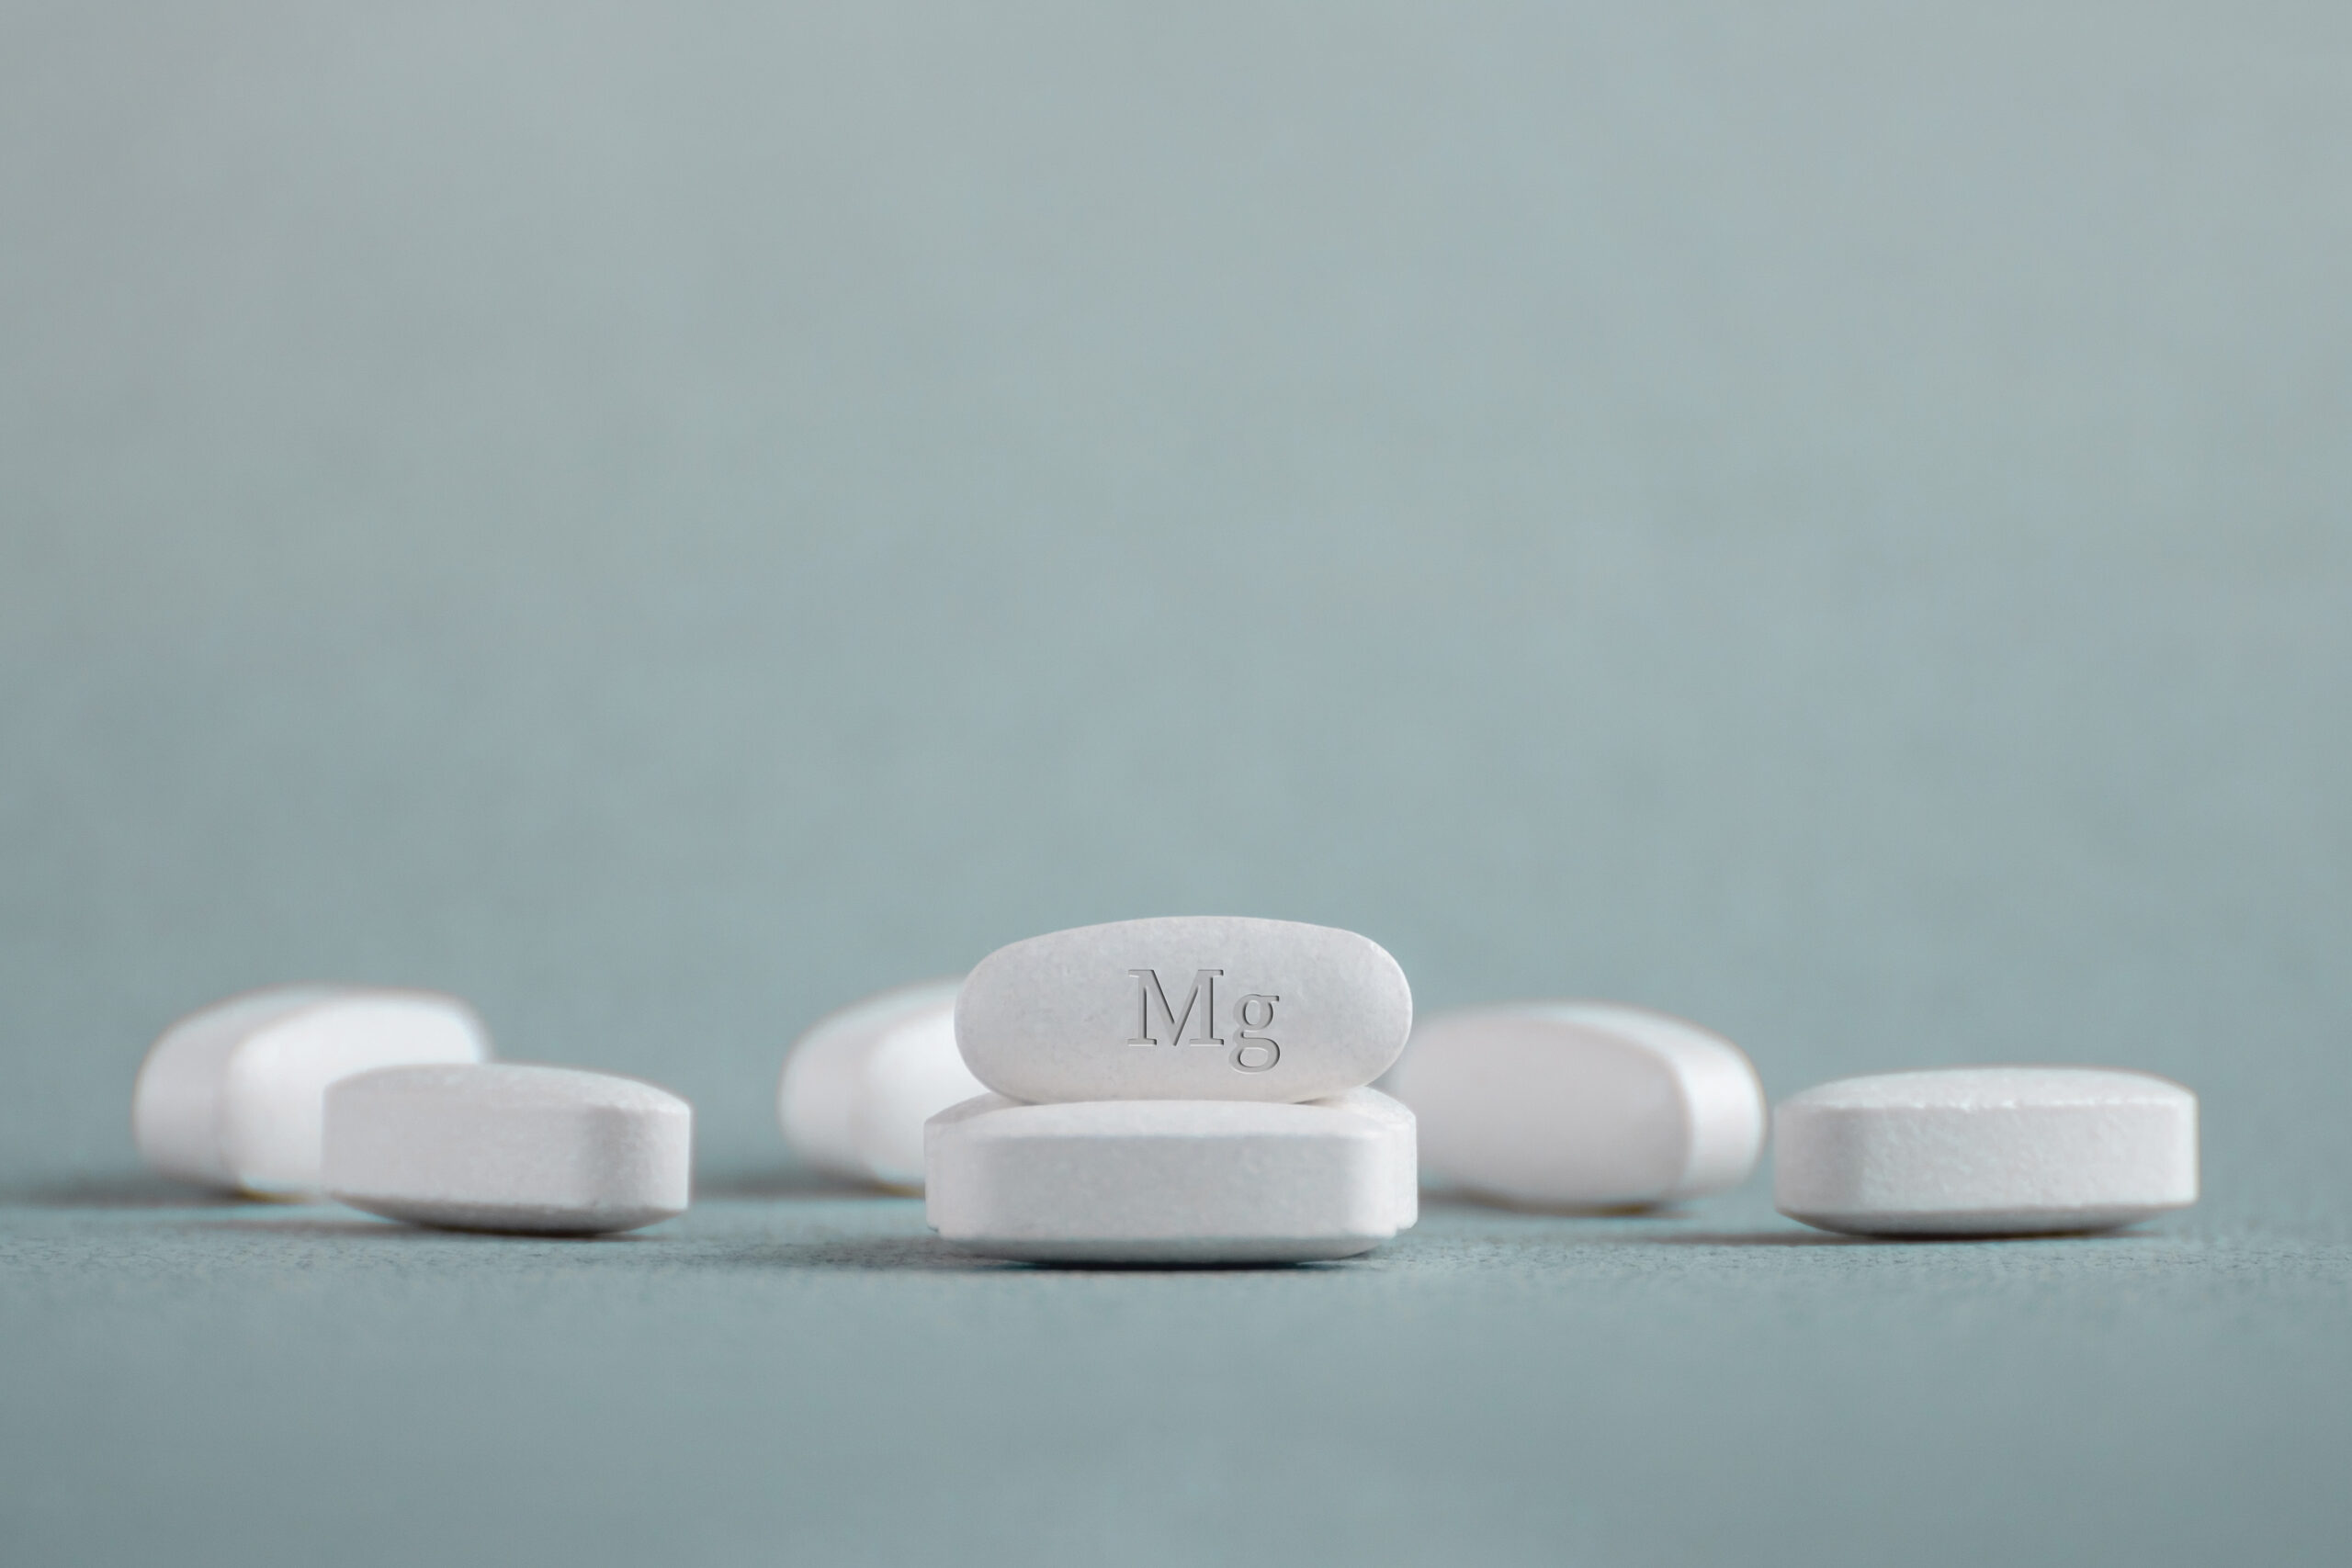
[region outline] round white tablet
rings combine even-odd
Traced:
[[[1825,1229],[1875,1235],[1991,1235],[2074,1233],[2103,1230],[2194,1203],[2199,1192],[2198,1110],[2195,1095],[2178,1083],[2136,1071],[2063,1066],[1984,1066],[1870,1076],[1826,1083],[1785,1100],[1775,1109],[1775,1201],[1782,1213]]]
[[[1753,1170],[1763,1143],[1767,1106],[1749,1058],[1724,1037],[1668,1015],[1616,1003],[1523,1002],[1442,1013],[1421,1021],[1386,1088],[1416,1112],[1424,1173],[1484,1196],[1531,1206],[1587,1209],[1646,1205],[1698,1196],[1736,1186]]]
[[[390,1065],[481,1061],[491,1054],[487,1031],[472,1010],[456,998],[423,991],[304,984],[244,993],[189,1015],[170,1026],[149,1051],[133,1090],[133,1138],[144,1160],[164,1174],[200,1184],[282,1199],[312,1196],[321,1187],[322,1096],[328,1084],[351,1074]]]
[[[927,1220],[944,1239],[968,1252],[1022,1260],[1154,1263],[1283,1262],[1342,1258],[1367,1251],[1419,1217],[1411,1112],[1375,1090],[1357,1089],[1307,1104],[1166,1100],[1022,1104],[996,1095],[982,1096],[936,1116],[928,1126]]]
[[[447,1228],[552,1234],[596,1234],[631,1229],[684,1213],[689,1202],[692,1112],[686,1100],[634,1078],[548,1066],[488,1064],[387,1068],[340,1080],[325,1095],[325,1179],[337,1201],[386,1217]]]
[[[1394,1062],[1411,1027],[1411,991],[1396,962],[1374,942],[1351,931],[1295,922],[1239,917],[1165,917],[1078,928],[1014,942],[985,958],[966,979],[955,1013],[958,1046],[976,1077],[996,1093],[1031,1102],[1154,1099],[1306,1101],[1369,1084]]]
[[[788,1053],[778,1089],[778,1114],[786,1140],[802,1159],[832,1175],[902,1190],[920,1190],[922,1184],[922,1128],[933,1114],[985,1091],[956,1049],[953,1015],[960,980],[924,982],[888,991],[827,1016],[804,1034]]]

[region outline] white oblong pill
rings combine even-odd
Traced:
[[[956,1048],[953,1017],[960,980],[949,979],[908,986],[877,995],[823,1018],[792,1045],[779,1083],[778,1116],[786,1139],[801,1159],[831,1175],[907,1190],[920,1189],[922,1181],[922,1125],[932,1114],[984,1091]]]
[[[855,1110],[869,1053],[876,1040],[892,1026],[942,1006],[951,1014],[959,980],[940,980],[893,988],[826,1014],[793,1043],[786,1055],[778,1087],[778,1120],[787,1143],[804,1161],[831,1174],[862,1181],[869,1178],[854,1144]]]
[[[1418,1219],[1413,1122],[1410,1111],[1375,1090],[1355,1089],[1307,1104],[1160,1100],[1022,1104],[995,1094],[979,1097],[933,1118],[927,1129],[926,1220],[943,1238],[966,1252],[1027,1261],[1162,1263],[1290,1262],[1352,1257],[1385,1241]]]
[[[852,1119],[854,1145],[870,1180],[900,1190],[921,1190],[924,1182],[924,1128],[931,1116],[986,1091],[969,1070],[956,1044],[952,997],[941,1005],[902,1021],[882,1033],[868,1050]]]
[[[352,1073],[403,1063],[479,1062],[490,1055],[488,1032],[472,1009],[455,998],[427,991],[300,984],[245,993],[191,1014],[170,1026],[149,1051],[133,1091],[133,1130],[139,1151],[152,1167],[181,1179],[275,1198],[311,1197],[320,1189],[322,1096],[328,1084]]]
[[[145,1055],[134,1087],[132,1109],[134,1141],[142,1159],[159,1172],[182,1180],[221,1189],[234,1189],[238,1182],[223,1158],[220,1134],[220,1103],[230,1054],[253,1032],[265,1023],[335,993],[332,987],[300,985],[275,987],[240,994],[191,1013],[168,1025]]]
[[[1292,1101],[1323,1099],[1372,1082],[1397,1057],[1411,1026],[1411,990],[1397,963],[1377,944],[1354,932],[1295,922],[1238,917],[1169,917],[1116,922],[1055,932],[1010,944],[983,960],[965,981],[955,1013],[957,1043],[974,1076],[998,1094],[1030,1102],[1160,1099]]]
[[[386,1068],[342,1079],[325,1096],[325,1173],[328,1190],[339,1201],[386,1217],[445,1228],[550,1234],[599,1234],[637,1228],[684,1213],[689,1203],[692,1113],[687,1101],[651,1084],[622,1077],[547,1065],[484,1064]]]
[[[1530,1206],[1589,1209],[1649,1205],[1702,1195],[1736,1185],[1752,1171],[1762,1145],[1767,1114],[1761,1086],[1747,1057],[1728,1041],[1697,1025],[1645,1009],[1600,1002],[1529,1002],[1444,1012],[1420,1022],[1387,1088],[1419,1117],[1422,1163],[1430,1175],[1481,1195]]]
[[[1872,1235],[1986,1235],[2076,1233],[2106,1229],[2194,1203],[2199,1192],[2197,1104],[2195,1094],[2172,1080],[2129,1070],[2054,1066],[1984,1066],[1859,1077],[1824,1084],[1781,1101],[1774,1113],[1776,1205],[1781,1213],[1820,1228]]]

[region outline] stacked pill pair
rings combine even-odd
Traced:
[[[1080,928],[1018,942],[983,959],[958,988],[952,1027],[963,1063],[987,1091],[933,1116],[924,1128],[927,1222],[949,1244],[980,1255],[1035,1261],[1185,1263],[1298,1261],[1354,1256],[1387,1240],[1419,1216],[1413,1114],[1370,1086],[1396,1058],[1411,1028],[1410,987],[1393,957],[1365,937],[1331,928],[1241,917],[1170,917]]]
[[[326,1196],[384,1217],[451,1228],[581,1235],[632,1229],[684,1212],[689,1199],[692,1112],[684,1100],[639,1080],[564,1067],[493,1062],[488,1032],[474,1011],[457,998],[427,992],[345,986],[287,986],[247,993],[194,1013],[169,1027],[148,1053],[133,1093],[133,1133],[143,1158],[164,1174],[214,1189],[295,1201]]]

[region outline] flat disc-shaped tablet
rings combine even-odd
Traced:
[[[548,1234],[592,1234],[632,1229],[684,1212],[689,1201],[692,1113],[686,1101],[655,1086],[613,1075],[534,1064],[392,1067],[341,1080],[326,1095],[325,1175],[333,1197],[357,1209],[412,1223],[451,1228]]]
[[[1397,963],[1375,942],[1351,931],[1295,922],[1239,917],[1164,917],[1072,929],[1017,942],[984,958],[965,981],[955,1014],[958,1045],[974,1076],[998,1094],[1030,1102],[1156,1099],[1304,1101],[1369,1084],[1395,1061],[1411,1026],[1411,991]]]
[[[934,1116],[928,1127],[927,1219],[943,1238],[965,1250],[1019,1260],[1154,1263],[1283,1262],[1342,1258],[1366,1251],[1413,1224],[1419,1215],[1412,1115],[1376,1090],[1359,1089],[1307,1104],[1161,1100],[1023,1104],[989,1094]]]
[[[1985,1066],[1861,1077],[1824,1084],[1783,1100],[1774,1111],[1776,1205],[1783,1213],[1821,1228],[1872,1235],[1994,1235],[2099,1231],[2194,1203],[2199,1192],[2197,1100],[2184,1086],[2146,1073],[2086,1067]]]

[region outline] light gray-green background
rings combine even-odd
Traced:
[[[1224,1560],[1477,1561],[2327,1560],[2352,1527],[2352,20],[2340,6],[0,6],[0,1552],[13,1562]],[[1750,1189],[1683,1215],[1603,1223],[1445,1209],[1375,1260],[1336,1269],[1160,1276],[950,1268],[909,1208],[796,1187],[772,1117],[783,1046],[821,1010],[1056,926],[1176,910],[1267,913],[1363,930],[1399,956],[1423,1006],[1572,992],[1663,1005],[1740,1040],[1775,1096],[1848,1072],[1988,1059],[2113,1062],[2177,1076],[2204,1098],[2207,1201],[2137,1237],[2004,1247],[1810,1247]],[[680,1224],[596,1248],[436,1240],[317,1213],[173,1208],[130,1176],[130,1078],[172,1015],[244,986],[320,976],[430,985],[471,998],[510,1054],[640,1073],[694,1099],[708,1203]]]

